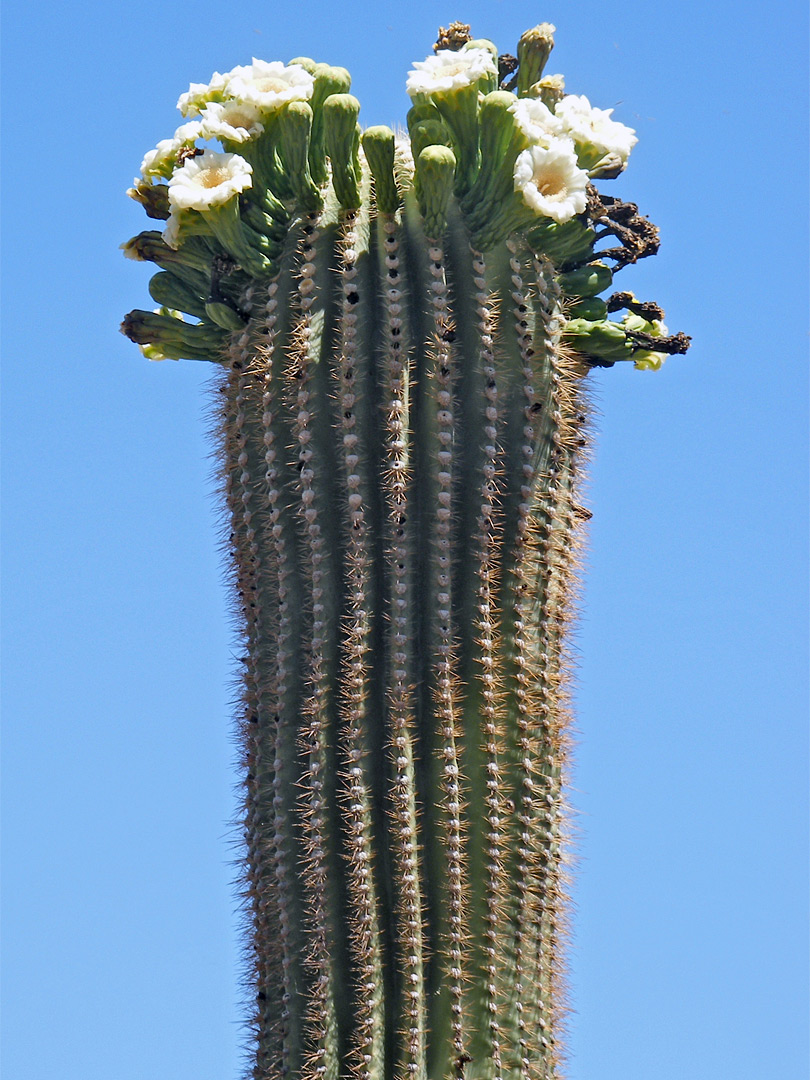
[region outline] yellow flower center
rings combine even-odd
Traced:
[[[542,195],[546,197],[564,197],[566,193],[566,188],[564,180],[556,170],[541,168],[534,172],[533,180],[538,191]]]
[[[255,80],[256,89],[264,93],[281,93],[290,89],[290,84],[286,81],[276,77],[266,76],[259,79]]]
[[[199,177],[201,186],[208,189],[214,188],[227,181],[230,177],[228,170],[221,167],[211,167],[200,172]]]

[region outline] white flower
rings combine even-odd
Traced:
[[[220,103],[209,103],[203,110],[199,123],[202,139],[214,138],[237,143],[241,143],[258,136],[264,131],[264,126],[259,122],[260,111],[257,106],[235,100]]]
[[[526,204],[538,213],[552,219],[561,224],[585,211],[588,174],[578,167],[576,155],[570,142],[551,138],[547,147],[536,145],[518,155],[514,171],[514,187],[521,195]]]
[[[228,88],[229,96],[256,106],[263,111],[273,111],[294,100],[310,100],[314,85],[314,77],[298,64],[286,65],[278,61],[268,63],[254,58],[251,66],[235,68],[230,74]]]
[[[534,144],[547,145],[550,137],[562,135],[563,129],[563,122],[538,98],[527,97],[516,100],[509,110],[514,116],[517,126],[524,135]]]
[[[168,178],[172,173],[177,163],[178,156],[183,150],[191,148],[200,136],[200,126],[198,122],[190,122],[179,127],[171,139],[160,140],[155,149],[146,154],[141,164],[141,174],[145,179],[154,178]]]
[[[189,91],[181,95],[176,106],[184,116],[193,117],[199,115],[206,103],[222,101],[227,95],[227,91],[230,75],[214,72],[209,84],[195,83],[190,84]]]
[[[563,128],[578,145],[588,146],[590,159],[595,154],[600,157],[615,153],[624,165],[638,140],[633,129],[611,119],[612,110],[602,110],[591,106],[587,97],[580,95],[567,95],[556,105],[555,114],[562,122]]]
[[[487,49],[472,48],[463,51],[440,50],[434,55],[421,62],[415,62],[413,68],[409,73],[406,86],[408,94],[413,97],[419,94],[429,95],[455,91],[474,84],[487,75],[498,75],[491,53]]]
[[[186,160],[182,167],[174,172],[169,181],[168,199],[173,212],[191,209],[202,211],[224,204],[237,194],[250,187],[252,183],[252,166],[239,155],[205,150],[202,155]]]

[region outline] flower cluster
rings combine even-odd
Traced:
[[[657,230],[631,206],[598,194],[591,181],[618,176],[637,141],[635,132],[580,95],[566,94],[562,76],[542,74],[553,47],[554,27],[545,22],[522,34],[515,58],[500,55],[494,43],[455,34],[409,72],[406,87],[411,100],[407,139],[380,125],[362,132],[357,122],[361,104],[348,92],[352,80],[347,70],[301,57],[286,64],[258,59],[190,86],[177,102],[184,123],[143,157],[140,176],[128,192],[164,230],[145,232],[125,246],[128,255],[157,262],[161,269],[149,286],[161,309],[128,326],[138,341],[173,356],[191,348],[216,351],[219,331],[240,330],[248,317],[241,302],[251,280],[276,274],[296,222],[306,215],[357,210],[371,190],[375,213],[408,217],[408,192],[414,192],[425,236],[439,240],[451,220],[462,220],[472,249],[485,253],[517,233],[558,268],[560,284],[570,305],[569,332],[580,353],[599,363],[631,358],[639,368],[658,368],[675,345],[661,322],[632,307],[622,322],[607,322],[607,304],[597,296],[610,286],[615,270],[657,250]],[[178,327],[178,310],[201,320]],[[596,248],[597,242],[610,235],[620,246]]]
[[[237,67],[225,74],[215,72],[208,84],[194,83],[178,102],[178,108],[187,121],[178,128],[172,138],[163,140],[145,156],[141,165],[142,181],[137,180],[129,193],[143,202],[143,182],[168,181],[168,199],[170,214],[163,237],[168,245],[175,248],[179,245],[188,211],[205,212],[224,204],[252,185],[253,165],[247,158],[236,153],[237,147],[247,153],[247,144],[257,140],[280,109],[294,101],[308,101],[312,96],[315,78],[300,64],[269,63],[255,58],[251,65]],[[224,154],[196,144],[216,139],[223,146]]]

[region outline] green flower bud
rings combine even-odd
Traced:
[[[139,261],[150,261],[164,269],[169,270],[200,296],[206,295],[209,287],[211,255],[210,249],[204,246],[198,238],[192,238],[177,249],[171,248],[165,244],[161,233],[154,231],[147,231],[139,234],[121,246],[126,257]]]
[[[602,321],[606,320],[608,316],[608,310],[606,302],[600,298],[596,297],[580,299],[571,306],[570,313],[572,318],[586,320],[593,322]]]
[[[429,99],[423,99],[415,102],[406,115],[406,122],[409,134],[411,133],[413,126],[423,120],[441,120],[438,111]]]
[[[205,304],[205,314],[217,326],[228,331],[236,331],[244,329],[246,321],[237,311],[228,304],[220,300],[215,301],[209,299]]]
[[[567,344],[598,366],[610,366],[616,362],[633,360],[633,347],[620,324],[607,321],[591,321],[584,319],[573,319],[564,324],[563,337]]]
[[[446,226],[446,217],[447,209],[453,190],[456,166],[456,158],[451,149],[445,146],[434,145],[424,148],[416,162],[416,188],[419,205],[424,221],[424,229],[428,238],[437,239],[442,235]]]
[[[546,64],[554,44],[553,35],[556,29],[551,23],[542,23],[524,33],[519,40],[517,53],[518,61],[518,96],[528,96],[531,86],[541,79]]]
[[[197,318],[203,318],[205,314],[205,304],[203,296],[174,274],[168,271],[160,271],[151,278],[148,286],[150,294],[157,304],[165,308],[177,309]]]
[[[336,195],[342,207],[356,210],[360,205],[360,185],[361,173],[358,156],[359,136],[357,121],[360,109],[360,102],[352,94],[333,94],[325,100],[323,110],[326,149],[332,165],[332,176]]]
[[[237,198],[232,198],[227,202],[211,208],[205,215],[210,223],[212,231],[224,250],[246,271],[253,276],[265,276],[273,271],[267,257],[260,249],[265,246],[260,235],[249,229],[242,222]]]
[[[432,145],[443,145],[450,146],[453,141],[448,128],[437,115],[435,119],[422,120],[414,124],[410,132],[412,154],[415,161],[425,147]]]
[[[208,324],[188,324],[164,307],[158,312],[149,312],[136,309],[126,316],[121,326],[121,332],[136,344],[155,347],[165,357],[224,361],[227,342],[227,333],[218,327]]]
[[[136,180],[134,187],[127,189],[127,195],[143,206],[148,217],[159,220],[167,220],[170,215],[170,210],[168,198],[168,186],[164,184],[153,184],[143,180]]]
[[[530,231],[528,238],[530,244],[536,252],[544,254],[560,268],[568,264],[579,264],[589,262],[595,258],[593,248],[596,238],[594,231],[580,218],[576,217],[562,224],[551,221],[544,222]]]
[[[594,263],[559,275],[559,283],[564,293],[570,296],[584,297],[593,297],[610,287],[613,275],[611,270],[602,263]]]
[[[297,65],[304,68],[309,74],[315,75],[317,70],[321,65],[320,65],[310,58],[301,56],[303,57],[297,57],[289,61],[289,66],[293,65]]]
[[[321,210],[322,197],[311,176],[308,159],[313,118],[313,110],[306,101],[291,101],[280,113],[279,120],[280,152],[286,180],[294,196],[307,211]]]
[[[317,185],[324,185],[329,177],[326,165],[325,120],[323,112],[323,105],[330,96],[347,93],[351,85],[351,76],[347,69],[319,63],[311,73],[316,77],[312,98],[310,102],[313,112],[312,128],[308,155],[310,172],[313,182]]]
[[[394,176],[395,136],[393,130],[385,126],[374,126],[367,129],[361,136],[361,140],[368,165],[373,177],[375,194],[378,210],[384,214],[394,214],[401,203]]]
[[[476,181],[462,202],[462,209],[469,215],[471,227],[479,229],[492,214],[495,206],[507,198],[514,188],[513,173],[518,154],[528,146],[528,141],[517,125],[511,109],[515,102],[515,96],[508,91],[495,91],[482,98],[479,115],[481,164]]]

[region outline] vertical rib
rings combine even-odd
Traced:
[[[494,314],[486,283],[486,267],[483,254],[474,250],[472,266],[480,350],[484,423],[483,459],[476,535],[478,570],[477,662],[480,668],[478,678],[481,684],[481,729],[484,741],[484,767],[486,771],[486,794],[487,820],[485,843],[485,937],[486,977],[485,998],[494,1071],[492,1080],[500,1080],[502,1073],[502,1034],[498,1011],[500,957],[498,947],[499,931],[504,914],[504,869],[502,857],[502,797],[500,776],[502,747],[502,735],[499,729],[496,676],[496,637],[498,630],[495,597],[496,576],[495,525],[499,455],[497,446],[498,396],[493,339]]]
[[[342,454],[345,478],[346,572],[345,654],[341,702],[342,740],[346,763],[346,826],[348,833],[348,886],[352,909],[350,932],[358,978],[355,1026],[352,1037],[357,1076],[368,1079],[384,1060],[384,1017],[382,1001],[382,969],[371,843],[371,797],[366,776],[368,708],[367,693],[371,595],[369,591],[370,560],[365,506],[359,469],[361,451],[356,408],[358,393],[357,368],[364,358],[358,353],[357,314],[360,297],[358,291],[356,211],[345,211],[339,247],[342,295],[340,318],[340,350],[338,370]]]
[[[252,377],[247,373],[252,355],[250,335],[246,330],[232,340],[229,350],[230,369],[226,423],[226,495],[231,514],[233,546],[236,561],[237,587],[241,602],[247,646],[244,691],[245,714],[242,729],[243,763],[246,771],[245,794],[246,891],[253,919],[252,962],[255,1000],[253,1025],[257,1048],[254,1080],[268,1080],[280,1076],[280,1045],[283,1037],[278,1024],[282,1001],[277,977],[282,961],[279,948],[280,906],[269,885],[272,875],[272,795],[274,771],[274,757],[266,691],[262,676],[267,645],[259,596],[262,571],[259,540],[259,508],[252,487],[256,448],[250,438],[251,390]],[[252,289],[246,299],[248,306],[252,300]]]
[[[290,1075],[292,1050],[291,1009],[293,993],[292,967],[294,960],[290,920],[294,907],[293,884],[295,839],[287,807],[284,770],[289,770],[289,733],[284,730],[292,648],[288,587],[291,570],[289,547],[282,504],[283,464],[277,431],[283,401],[281,392],[282,374],[277,353],[278,281],[274,279],[267,287],[264,309],[257,314],[263,337],[255,364],[261,383],[261,430],[264,455],[265,549],[273,556],[264,570],[275,611],[270,613],[267,696],[274,758],[272,798],[273,841],[271,851],[278,911],[278,943],[281,955],[280,986],[279,1032],[280,1046],[279,1075],[284,1080]]]
[[[391,804],[394,857],[397,893],[398,961],[402,998],[402,1046],[398,1055],[398,1071],[420,1080],[425,1076],[426,1042],[422,910],[418,855],[419,848],[414,761],[413,704],[408,671],[410,608],[410,564],[407,492],[409,465],[408,442],[408,368],[402,340],[402,286],[398,228],[393,216],[383,218],[386,276],[384,338],[386,389],[386,414],[385,444],[388,472],[385,488],[391,533],[387,554],[391,592],[391,609],[388,638],[390,672],[389,705],[394,772]]]
[[[299,511],[304,533],[303,557],[311,604],[311,635],[309,640],[308,673],[301,739],[307,758],[302,810],[306,851],[305,879],[307,884],[311,927],[309,961],[314,976],[306,1015],[310,1046],[304,1076],[316,1078],[336,1076],[338,1058],[334,990],[328,934],[327,800],[325,787],[328,767],[328,712],[329,694],[326,650],[327,620],[325,596],[325,554],[316,493],[316,464],[313,446],[313,366],[321,343],[316,338],[320,332],[312,317],[315,299],[316,245],[319,233],[317,215],[310,215],[303,229],[298,289],[299,322],[294,332],[290,377],[293,391],[294,433],[297,444]]]

